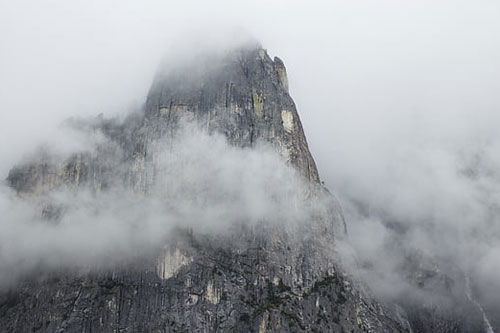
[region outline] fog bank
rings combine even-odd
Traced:
[[[361,260],[375,262],[371,269],[383,277],[373,285],[385,292],[383,281],[402,280],[392,273],[402,257],[388,246],[397,239],[407,247],[452,262],[473,275],[483,296],[495,304],[499,280],[500,226],[498,213],[500,156],[500,138],[497,127],[500,122],[500,65],[500,4],[496,1],[342,1],[216,1],[209,4],[201,1],[165,2],[149,1],[84,1],[13,1],[0,4],[0,44],[3,51],[0,57],[0,162],[0,177],[5,178],[11,166],[41,141],[60,142],[55,126],[70,115],[118,114],[141,106],[162,55],[178,48],[190,53],[181,41],[197,36],[215,35],[214,40],[230,31],[245,31],[259,39],[272,55],[279,55],[287,65],[291,94],[297,103],[308,141],[324,182],[345,203],[352,246]],[[394,234],[395,223],[399,234]]]

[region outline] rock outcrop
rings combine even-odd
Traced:
[[[151,88],[141,115],[132,117],[120,125],[99,117],[90,127],[99,130],[119,148],[120,156],[111,145],[92,153],[79,153],[58,164],[48,157],[11,169],[7,182],[25,200],[42,200],[45,194],[64,186],[76,191],[85,186],[98,195],[116,183],[147,196],[157,180],[155,165],[157,146],[174,137],[182,121],[192,121],[208,131],[222,134],[232,146],[250,149],[262,142],[270,144],[309,184],[303,199],[323,200],[322,209],[313,217],[289,229],[267,222],[251,226],[241,225],[223,234],[198,233],[181,226],[154,256],[146,257],[106,270],[89,268],[83,272],[63,269],[25,277],[21,282],[0,294],[0,332],[285,332],[296,331],[321,332],[411,332],[410,322],[401,307],[384,305],[376,300],[343,270],[335,249],[336,238],[344,235],[345,229],[341,208],[321,184],[315,163],[309,151],[296,107],[288,92],[288,81],[284,64],[278,57],[273,59],[258,45],[252,44],[231,51],[215,53],[173,69],[159,72]],[[43,203],[42,216],[55,221],[65,210],[50,203]],[[430,326],[422,324],[413,331],[424,331]]]

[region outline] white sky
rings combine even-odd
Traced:
[[[371,168],[377,168],[396,140],[398,144],[423,140],[462,138],[467,130],[488,131],[498,118],[500,83],[500,3],[496,1],[407,0],[259,1],[78,1],[1,0],[0,8],[0,176],[4,177],[11,164],[42,138],[50,138],[54,125],[69,115],[114,113],[142,104],[161,54],[189,30],[202,32],[241,27],[260,39],[271,54],[281,56],[288,69],[292,96],[297,102],[311,148],[320,166],[321,174],[333,188],[353,170],[367,175]],[[375,151],[379,154],[375,162],[372,155]]]

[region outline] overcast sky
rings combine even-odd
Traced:
[[[498,98],[493,100],[499,90],[500,28],[500,4],[496,1],[331,1],[319,2],[285,1],[37,1],[1,1],[0,16],[0,141],[9,143],[8,148],[2,148],[0,157],[2,161],[13,158],[44,135],[57,120],[71,114],[89,114],[114,112],[142,102],[160,57],[172,43],[188,30],[200,31],[241,27],[257,37],[271,53],[284,59],[289,71],[291,92],[298,104],[312,149],[320,163],[347,143],[363,145],[367,137],[378,136],[385,126],[400,122],[427,121],[422,113],[433,113],[437,121],[451,121],[459,127],[470,120],[456,119],[463,110],[498,108]],[[321,171],[325,178],[329,177],[325,169]]]
[[[57,1],[0,1],[0,139],[2,143],[0,175],[4,178],[11,163],[42,138],[50,137],[53,126],[66,116],[77,114],[115,113],[142,104],[160,57],[184,34],[240,28],[259,38],[272,55],[279,55],[288,67],[291,92],[297,103],[312,150],[319,163],[322,176],[330,183],[337,181],[331,163],[343,172],[345,158],[363,161],[363,154],[375,154],[378,148],[386,150],[395,135],[402,140],[428,139],[432,136],[460,135],[472,125],[488,127],[498,118],[500,75],[500,2],[491,0],[465,1],[354,0],[313,1]],[[426,127],[425,137],[417,135]],[[363,171],[368,174],[370,165],[365,165]]]

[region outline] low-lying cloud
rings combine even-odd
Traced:
[[[229,145],[221,135],[215,133],[209,134],[196,125],[186,123],[174,138],[166,138],[151,142],[148,152],[154,159],[139,166],[140,162],[125,154],[117,143],[94,131],[87,134],[94,146],[72,154],[89,154],[101,164],[110,167],[110,173],[101,181],[107,185],[84,184],[76,187],[63,183],[50,190],[32,194],[40,189],[35,186],[20,197],[4,185],[0,194],[0,209],[3,213],[0,223],[0,285],[8,285],[37,270],[81,269],[95,267],[108,267],[153,253],[166,242],[174,228],[192,229],[199,233],[228,233],[230,229],[242,225],[252,226],[261,223],[276,223],[285,227],[310,220],[312,212],[305,199],[307,185],[301,176],[271,147],[263,143],[253,148],[240,148]],[[47,148],[33,157],[32,164],[49,163],[60,169],[70,161],[71,153],[51,153]],[[133,177],[146,179],[132,184],[124,182],[129,173]]]
[[[455,285],[465,287],[464,281],[469,278],[474,286],[475,294],[488,305],[487,309],[494,315],[500,304],[500,299],[495,291],[499,286],[498,253],[500,246],[500,159],[500,139],[490,125],[470,124],[465,131],[456,134],[452,128],[442,127],[440,137],[431,138],[430,133],[423,127],[421,134],[410,134],[372,143],[378,150],[359,152],[357,164],[352,164],[339,157],[340,163],[351,168],[335,176],[347,216],[350,241],[361,263],[361,274],[374,291],[386,297],[397,298],[422,289],[415,281],[419,279],[413,274],[414,284],[409,283],[408,271],[403,268],[409,257],[421,255],[422,269],[434,273],[447,275],[455,280]],[[349,160],[357,154],[350,152],[342,155]]]
[[[416,249],[424,254],[455,264],[472,276],[483,298],[500,308],[498,297],[500,239],[498,206],[499,198],[500,137],[498,133],[500,77],[498,62],[500,55],[499,3],[495,1],[341,1],[326,2],[268,1],[218,1],[216,6],[199,0],[165,4],[154,1],[92,4],[85,1],[47,4],[35,1],[4,2],[0,33],[2,48],[0,88],[0,139],[2,143],[0,173],[4,178],[13,164],[42,138],[56,143],[67,142],[54,134],[53,125],[67,116],[123,111],[142,102],[161,57],[169,49],[175,51],[186,27],[205,32],[218,25],[223,27],[214,33],[241,26],[262,41],[264,46],[284,60],[288,70],[291,96],[295,98],[310,146],[325,184],[343,201],[352,246],[360,261],[366,264],[367,281],[380,293],[391,296],[408,289],[397,268],[405,256],[403,249]],[[12,226],[26,229],[27,235],[34,235],[28,226],[32,212],[4,190],[2,196],[2,211],[25,222]],[[29,242],[23,243],[23,232],[3,238],[29,250]],[[79,139],[60,149],[71,151],[83,144]],[[263,208],[256,204],[255,211],[267,211]]]

